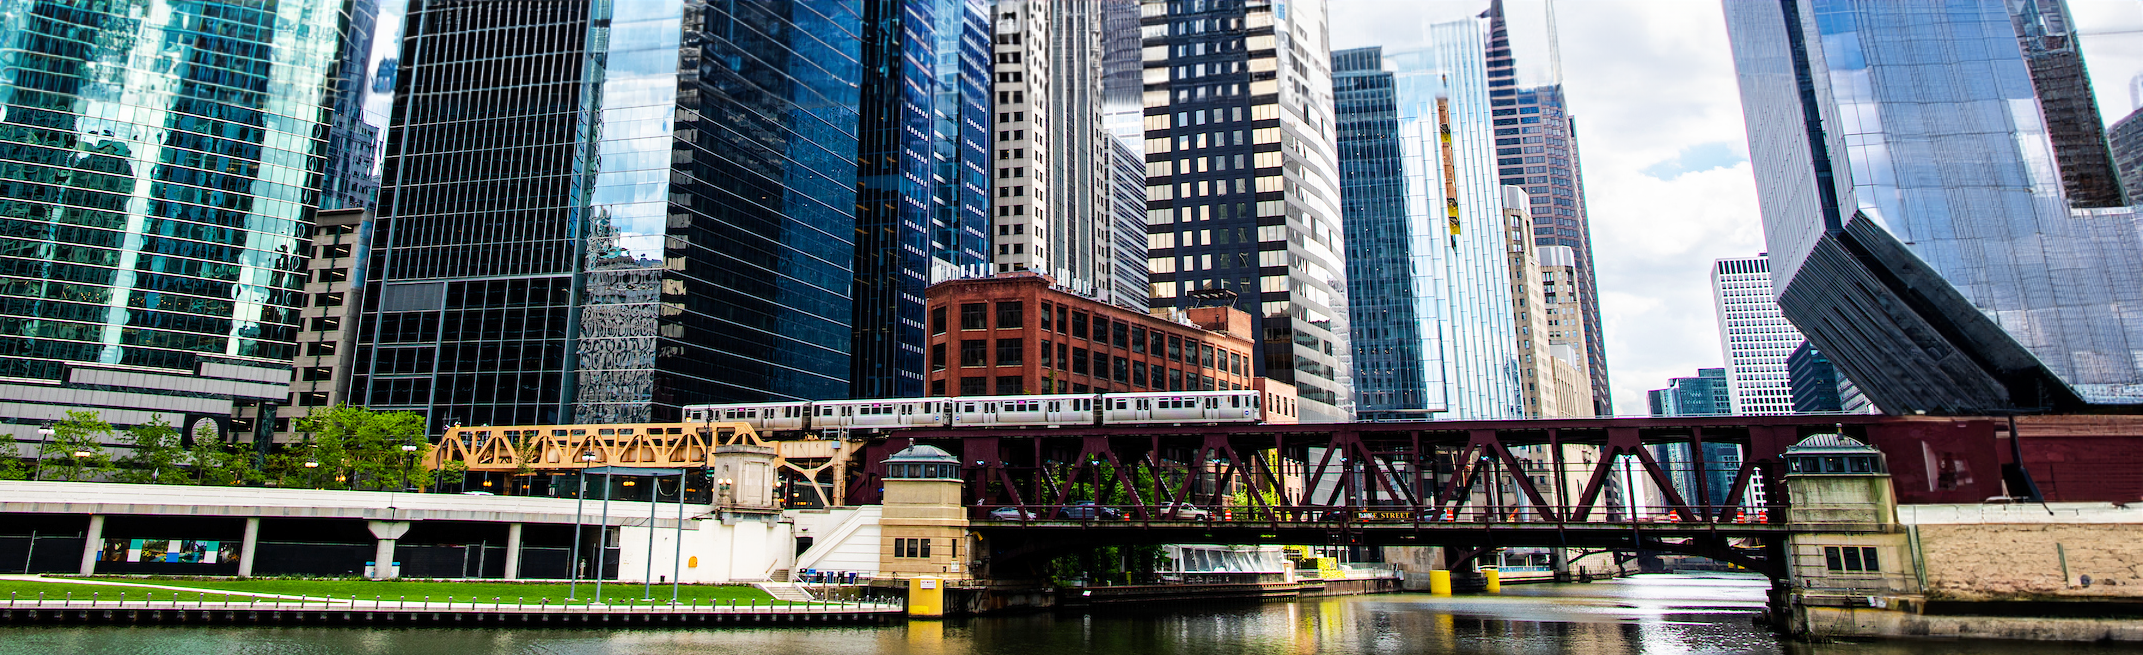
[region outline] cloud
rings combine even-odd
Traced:
[[[1748,159],[1739,143],[1713,142],[1687,147],[1675,157],[1652,165],[1642,170],[1642,174],[1663,180],[1671,180],[1684,174],[1730,167]]]

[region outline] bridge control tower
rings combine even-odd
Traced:
[[[963,563],[967,551],[968,519],[962,502],[963,484],[959,459],[941,449],[926,445],[913,445],[887,458],[880,524],[881,553],[879,569],[881,575],[905,578],[924,576],[943,579],[965,579],[972,576]]]
[[[1787,469],[1784,479],[1790,499],[1787,522],[1791,530],[1785,546],[1784,568],[1792,587],[1787,603],[1774,603],[1774,609],[1789,609],[1788,624],[1798,633],[1806,623],[1808,609],[1829,610],[1908,608],[1922,602],[1909,531],[1899,523],[1895,491],[1884,454],[1875,447],[1841,434],[1815,434],[1786,449],[1783,454]]]

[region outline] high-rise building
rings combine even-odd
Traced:
[[[363,259],[367,253],[372,212],[363,209],[347,208],[318,211],[312,230],[313,254],[307,261],[306,295],[314,301],[301,311],[302,322],[298,333],[289,405],[272,410],[273,441],[288,442],[299,438],[294,429],[298,420],[337,405],[349,404],[351,376],[359,339],[359,313],[365,288]],[[257,419],[268,412],[255,408],[241,411],[240,416]]]
[[[379,213],[375,223],[352,396],[376,408],[426,412],[435,433],[453,422],[506,425],[674,420],[683,404],[844,397],[849,389],[857,170],[861,19],[855,0],[802,0],[741,4],[672,0],[614,3],[576,1],[512,3],[411,0],[400,54]],[[932,195],[919,188],[907,201],[925,203]],[[928,132],[927,114],[911,125]]]
[[[2065,192],[2072,207],[2086,208],[2120,207],[2126,205],[2120,180],[2109,157],[2105,127],[2082,57],[2081,48],[2065,0],[2005,0],[2039,103]]]
[[[1738,415],[1773,415],[1794,413],[1794,405],[1786,358],[1806,340],[1780,311],[1772,291],[1770,262],[1766,256],[1715,260],[1711,276],[1719,337],[1731,395],[1731,413]]]
[[[378,0],[345,0],[346,18],[336,64],[337,69],[331,85],[331,101],[334,111],[327,137],[320,203],[323,208],[374,208],[379,180],[374,174],[381,129],[366,117],[364,105],[373,80],[369,70],[371,53],[381,17]]]
[[[1792,395],[1793,411],[1797,413],[1835,413],[1843,410],[1839,392],[1842,379],[1827,358],[1810,344],[1804,342],[1787,358]]]
[[[1579,351],[1554,343],[1550,336],[1555,333],[1551,325],[1557,315],[1551,311],[1560,303],[1551,303],[1546,280],[1551,273],[1537,251],[1554,248],[1567,255],[1568,247],[1552,246],[1536,249],[1528,195],[1520,187],[1502,187],[1505,237],[1511,293],[1510,308],[1517,331],[1512,335],[1520,361],[1525,411],[1528,418],[1590,417],[1595,415],[1589,381],[1582,358],[1572,356]],[[1558,269],[1568,269],[1567,262],[1560,262]]]
[[[2112,125],[2108,132],[2108,139],[2112,161],[2131,205],[2143,205],[2143,108],[2139,108]]]
[[[1304,422],[1342,421],[1353,418],[1346,278],[1333,119],[1325,2],[1319,0],[1279,3],[1239,0],[1142,0],[1148,215],[1153,309],[1193,307],[1205,290],[1233,291],[1237,307],[1260,318],[1258,376],[1297,386]],[[1492,214],[1481,214],[1480,225],[1492,225]]]
[[[1731,392],[1725,368],[1699,368],[1696,377],[1672,378],[1666,388],[1653,390],[1648,393],[1648,402],[1651,415],[1664,417],[1675,416],[1701,416],[1726,415],[1732,412]]]
[[[1481,26],[1471,20],[1431,26],[1432,49],[1389,54],[1376,47],[1334,53],[1348,277],[1358,411],[1365,416],[1384,418],[1517,418],[1526,416],[1521,332],[1514,306],[1524,283],[1514,283],[1504,189],[1495,179]]]
[[[862,0],[862,75],[853,280],[852,397],[920,397],[924,390],[924,290],[931,281],[982,272],[989,262],[989,208],[990,44],[989,9],[983,0]]]
[[[1576,265],[1577,259],[1574,247],[1554,245],[1541,246],[1536,238],[1534,247],[1541,271],[1542,310],[1547,316],[1546,327],[1551,356],[1568,363],[1584,382],[1583,395],[1595,400],[1591,415],[1599,415],[1596,402],[1599,396],[1592,391],[1592,359],[1588,357],[1588,333],[1585,329],[1582,277],[1584,271]]]
[[[1597,415],[1612,415],[1612,408],[1593,255],[1575,125],[1559,80],[1545,86],[1526,88],[1519,86],[1501,0],[1493,0],[1483,16],[1489,21],[1487,60],[1492,121],[1496,131],[1496,165],[1501,184],[1522,187],[1531,197],[1535,245],[1569,247],[1576,292],[1568,294],[1577,304],[1577,313],[1556,318],[1560,331],[1580,334],[1583,346],[1570,353],[1581,355]]]
[[[352,3],[158,3],[153,11],[134,4],[20,0],[0,5],[0,126],[0,321],[0,429],[31,440],[39,423],[61,419],[70,410],[91,410],[120,427],[142,423],[157,415],[189,432],[210,427],[248,433],[254,427],[230,422],[236,408],[285,400],[304,295],[309,228],[320,203],[329,128],[334,121],[337,63]]]
[[[2143,366],[2131,354],[2143,346],[2143,319],[2124,309],[2143,302],[2143,249],[2132,208],[2070,209],[2041,103],[2004,0],[1949,2],[1750,0],[1725,4],[1779,305],[1786,316],[1884,411],[1956,414],[2143,403]]]
[[[1650,446],[1655,459],[1667,474],[1672,485],[1685,502],[1693,504],[1726,504],[1742,457],[1739,445],[1722,443],[1704,443],[1701,474],[1689,443]],[[1702,368],[1696,377],[1671,379],[1667,388],[1648,391],[1648,402],[1651,415],[1661,417],[1726,415],[1732,411],[1727,370],[1723,368]]]

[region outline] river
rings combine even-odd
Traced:
[[[1798,655],[2053,654],[2129,652],[2100,646],[2006,642],[1880,641],[1813,645],[1783,642],[1753,620],[1761,612],[1766,586],[1762,579],[1662,575],[1588,584],[1507,586],[1503,595],[1442,597],[1399,594],[1192,606],[1185,604],[907,623],[889,627],[785,629],[636,629],[603,631],[562,629],[145,627],[73,626],[0,628],[0,655],[77,653],[143,655],[657,655],[700,653],[755,655],[971,654],[978,655],[1143,654],[1478,653],[1788,653]]]

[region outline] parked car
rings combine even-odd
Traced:
[[[1166,503],[1159,512],[1162,518],[1172,520],[1181,520],[1202,521],[1211,519],[1211,514],[1208,510],[1183,502]]]
[[[1058,513],[1059,518],[1074,520],[1093,520],[1097,519],[1110,520],[1121,520],[1122,512],[1115,507],[1097,506],[1093,501],[1080,501],[1074,505],[1060,509]]]
[[[1020,521],[1031,520],[1040,518],[1039,514],[1016,507],[1001,507],[988,512],[989,520],[1008,521]]]

